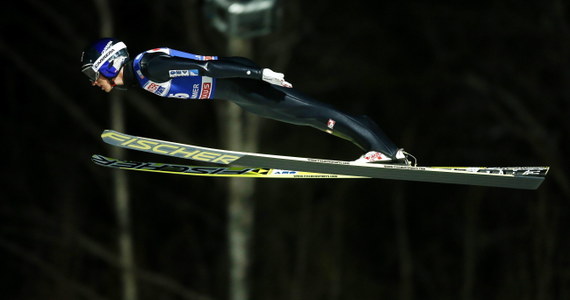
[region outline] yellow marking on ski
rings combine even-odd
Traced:
[[[125,135],[112,131],[105,131],[101,136],[104,138],[111,139],[117,141],[121,146],[138,150],[142,150],[158,154],[184,158],[188,159],[189,158],[200,161],[216,163],[229,164],[241,157],[239,156],[226,154],[222,152],[218,152],[211,150],[205,151],[192,147],[184,146],[184,145],[156,140],[151,140],[146,138],[142,138]]]

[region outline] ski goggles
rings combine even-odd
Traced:
[[[98,78],[100,74],[99,72],[94,70],[92,66],[94,65],[92,64],[87,64],[89,65],[85,65],[82,69],[82,73],[86,75],[91,82],[95,82]]]

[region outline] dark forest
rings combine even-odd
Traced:
[[[242,300],[449,299],[556,300],[570,299],[570,161],[566,156],[570,151],[570,6],[562,0],[531,1],[401,2],[298,0],[280,1],[278,26],[270,34],[247,39],[249,57],[260,65],[284,73],[297,90],[348,112],[369,115],[397,144],[416,156],[420,166],[551,166],[546,181],[536,191],[374,179],[311,180],[211,178],[114,170],[94,165],[89,158],[96,153],[128,159],[189,163],[151,154],[113,149],[99,139],[103,129],[113,129],[136,135],[223,149],[232,147],[229,139],[246,140],[233,149],[273,154],[347,160],[356,159],[362,152],[350,143],[311,128],[285,124],[239,112],[242,122],[237,128],[224,112],[232,110],[231,104],[218,101],[164,99],[141,90],[115,91],[105,94],[80,73],[80,54],[88,43],[102,36],[114,36],[126,42],[131,56],[159,46],[207,55],[232,55],[229,37],[212,27],[201,0],[137,1],[22,0],[5,5],[1,12],[0,60],[4,89],[1,125],[5,158],[0,209],[1,299]],[[232,199],[245,202],[242,224],[247,231],[241,273],[233,272],[240,263],[232,253]]]

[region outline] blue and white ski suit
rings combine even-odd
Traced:
[[[363,116],[354,116],[341,112],[333,107],[315,100],[293,89],[270,84],[262,80],[262,69],[250,60],[240,57],[223,57],[198,55],[167,48],[157,48],[140,53],[132,61],[127,63],[124,74],[125,85],[137,85],[146,90],[159,96],[184,99],[220,99],[234,102],[245,110],[260,116],[292,124],[313,127],[350,141],[364,150],[381,152],[393,158],[398,149],[370,118]]]

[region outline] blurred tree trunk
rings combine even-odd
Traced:
[[[113,180],[115,207],[118,230],[118,237],[119,255],[121,263],[121,272],[123,296],[123,300],[137,300],[137,288],[135,274],[135,267],[132,240],[132,236],[130,226],[130,196],[128,182],[126,173],[116,169],[113,173]],[[114,93],[110,96],[111,104],[112,128],[119,131],[124,131],[124,123],[123,98],[121,94]],[[111,152],[112,157],[124,157],[124,149],[116,147],[112,147]]]
[[[398,258],[400,281],[398,291],[399,295],[398,299],[403,300],[409,300],[414,299],[415,290],[414,285],[414,262],[410,240],[410,234],[407,226],[408,222],[407,217],[407,194],[406,185],[402,182],[395,182],[393,192],[392,203],[393,201],[393,211],[395,222],[397,248],[399,253]],[[413,148],[417,135],[417,120],[410,120],[401,133],[401,143],[407,147]]]
[[[404,184],[400,182],[395,184],[393,196],[393,209],[395,220],[396,236],[398,253],[399,273],[400,280],[399,285],[399,295],[398,299],[403,300],[409,300],[413,299],[414,292],[413,273],[413,262],[407,225],[406,210],[406,196]]]
[[[465,221],[464,226],[463,253],[463,273],[462,296],[462,300],[470,300],[474,298],[473,292],[475,288],[475,284],[478,247],[478,234],[477,229],[479,210],[479,204],[484,195],[480,192],[484,189],[476,188],[472,188],[464,202],[464,217]]]
[[[250,298],[249,284],[250,244],[253,228],[253,218],[254,206],[253,197],[255,180],[232,178],[228,180],[228,223],[227,232],[229,241],[228,245],[229,265],[229,300],[246,300]],[[257,151],[257,140],[259,118],[246,114],[237,106],[228,102],[219,106],[218,111],[224,147],[232,150]],[[228,55],[252,57],[251,44],[248,40],[230,37],[228,41]]]
[[[542,300],[554,299],[554,280],[555,276],[554,271],[555,252],[558,242],[557,234],[558,212],[553,203],[551,203],[547,197],[548,193],[542,192],[536,202],[529,203],[530,214],[533,225],[533,231],[532,238],[534,271],[536,275],[535,288],[535,299]]]
[[[115,210],[117,221],[119,255],[121,264],[122,296],[123,300],[137,300],[137,291],[131,230],[130,229],[130,215],[129,194],[127,177],[125,172],[115,170],[113,173],[113,185],[115,206]],[[120,131],[124,131],[125,127],[123,107],[123,95],[115,92],[109,94],[110,102],[111,125],[113,129]],[[102,37],[111,37],[114,35],[112,10],[107,0],[94,0],[95,4],[99,13],[101,24],[100,32]],[[111,147],[111,155],[114,157],[124,157],[124,149],[117,147]]]

